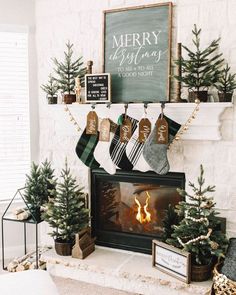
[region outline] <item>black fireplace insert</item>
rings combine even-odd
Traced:
[[[152,172],[142,172],[134,171],[130,172],[118,170],[115,175],[109,175],[102,169],[93,169],[91,172],[91,202],[92,224],[92,234],[97,237],[96,244],[104,246],[129,250],[150,254],[151,250],[152,239],[160,239],[163,232],[163,226],[162,222],[169,204],[176,205],[182,198],[175,189],[185,187],[185,173],[169,173],[165,175],[158,175]]]

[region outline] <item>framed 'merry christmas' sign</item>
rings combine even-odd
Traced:
[[[111,10],[104,11],[104,72],[111,73],[112,87],[112,102],[143,102],[148,101],[156,102],[169,100],[170,55],[172,4],[169,3],[158,4]]]

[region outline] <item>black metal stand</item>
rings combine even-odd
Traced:
[[[39,266],[39,262],[38,243],[38,224],[42,222],[43,221],[37,221],[33,215],[30,219],[24,220],[18,220],[8,213],[8,210],[16,196],[19,193],[23,200],[25,202],[24,198],[20,192],[22,189],[16,191],[16,193],[7,207],[5,211],[2,216],[1,224],[2,226],[2,267],[5,271],[6,270],[5,263],[5,246],[4,225],[5,221],[21,223],[23,223],[24,229],[24,253],[26,256],[27,252],[27,224],[34,224],[35,226],[35,244],[36,262],[36,267],[38,270]],[[26,205],[28,208],[27,204]]]

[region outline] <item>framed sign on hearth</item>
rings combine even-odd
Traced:
[[[172,2],[110,10],[104,11],[104,37],[103,44],[104,48],[103,57],[104,72],[111,73],[112,87],[112,102],[157,102],[169,100],[170,76],[171,27],[172,21]]]
[[[152,249],[153,267],[154,267],[186,283],[190,283],[191,273],[191,255],[190,253],[169,245],[157,240],[152,240]]]

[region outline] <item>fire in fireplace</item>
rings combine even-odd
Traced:
[[[182,173],[169,173],[163,176],[150,172],[145,173],[137,172],[128,173],[124,171],[119,171],[114,175],[110,175],[101,169],[95,169],[91,171],[91,199],[92,221],[92,229],[93,235],[97,237],[97,244],[105,246],[113,247],[146,253],[151,253],[151,243],[152,239],[160,238],[163,232],[163,226],[162,221],[165,215],[166,210],[169,204],[176,205],[182,198],[176,191],[176,187],[184,188],[185,182],[185,175]]]

